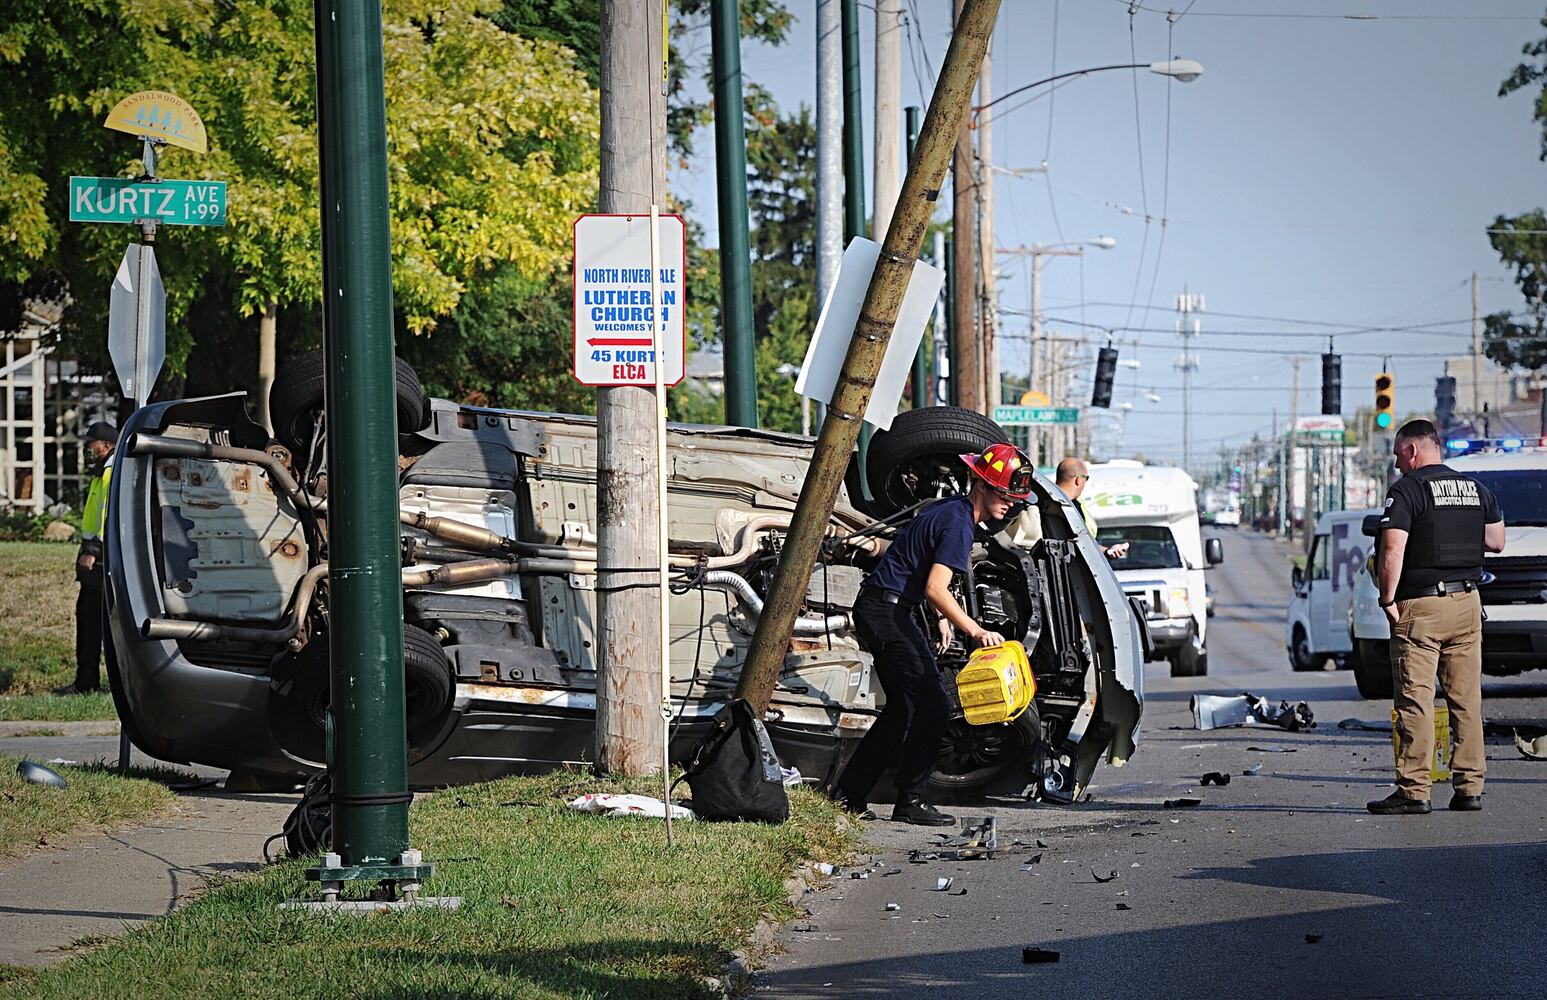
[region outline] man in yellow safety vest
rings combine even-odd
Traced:
[[[77,669],[74,683],[57,690],[61,694],[83,693],[101,688],[100,665],[103,648],[104,570],[103,533],[106,519],[108,492],[112,468],[111,460],[117,437],[116,427],[104,421],[97,421],[88,426],[85,436],[86,453],[97,470],[90,483],[82,521],[82,540],[76,564],[76,578],[80,585],[76,608],[76,655]]]

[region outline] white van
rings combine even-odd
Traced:
[[[1361,533],[1364,516],[1380,513],[1377,509],[1327,511],[1318,519],[1304,569],[1296,567],[1292,574],[1293,589],[1286,620],[1286,646],[1292,668],[1297,671],[1320,670],[1333,660],[1346,658],[1353,650],[1353,638],[1349,625],[1350,604],[1354,594],[1356,577],[1370,550],[1371,541]]]
[[[1484,612],[1482,654],[1484,674],[1510,675],[1533,669],[1547,669],[1547,438],[1448,441],[1446,465],[1478,480],[1496,494],[1507,531],[1504,552],[1485,554],[1482,583],[1479,592]],[[1388,699],[1393,695],[1389,655],[1389,623],[1378,603],[1378,592],[1368,559],[1358,574],[1349,620],[1356,647],[1352,663],[1359,691],[1364,698]]]
[[[1119,460],[1092,466],[1081,500],[1097,524],[1097,540],[1106,549],[1126,543],[1128,549],[1110,561],[1125,592],[1144,601],[1154,658],[1170,660],[1172,676],[1201,676],[1207,673],[1206,627],[1207,598],[1203,568],[1223,561],[1223,546],[1218,538],[1202,541],[1196,503],[1197,483],[1180,468],[1148,466],[1133,461]]]

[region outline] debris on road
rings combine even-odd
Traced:
[[[1095,882],[1104,884],[1115,880],[1119,877],[1119,873],[1115,870],[1111,870],[1108,875],[1104,877],[1092,869],[1091,873]]]
[[[1341,730],[1352,730],[1389,733],[1393,726],[1388,722],[1376,721],[1372,722],[1349,717],[1339,722],[1337,728]]]
[[[1216,785],[1221,786],[1225,786],[1230,783],[1231,775],[1226,772],[1216,772],[1205,773],[1200,779],[1203,786]]]
[[[1197,807],[1202,804],[1202,800],[1194,797],[1179,797],[1181,798],[1164,800],[1163,807],[1168,809]]]
[[[1246,747],[1247,751],[1252,751],[1270,753],[1296,753],[1298,748],[1287,747],[1280,744],[1268,743],[1270,744],[1254,745]]]
[[[1304,939],[1307,944],[1315,944],[1319,942],[1323,939],[1324,935],[1317,933],[1308,933],[1304,935]]]
[[[941,841],[934,849],[911,849],[908,857],[909,863],[920,864],[938,860],[955,861],[992,859],[997,851],[997,818],[991,815],[976,818],[964,816],[962,829],[959,835],[935,834]]]
[[[1020,865],[1022,871],[1029,871],[1033,866],[1041,863],[1042,857],[1041,853],[1032,856]]]
[[[1128,904],[1123,902],[1119,902],[1115,904],[1115,909],[1121,911],[1131,911],[1132,907]]]
[[[952,896],[966,896],[968,891],[966,887],[964,887],[947,893]]]
[[[1539,761],[1547,761],[1547,735],[1540,736],[1529,742],[1515,731],[1514,736],[1516,747],[1524,758]]]
[[[1023,952],[1023,964],[1034,964],[1055,963],[1060,960],[1060,952],[1031,947],[1024,947]]]
[[[933,891],[946,891],[950,889],[954,883],[954,878],[948,877],[938,877]]]
[[[1256,776],[1260,774],[1262,769],[1262,764],[1258,763],[1246,769],[1241,772],[1243,776]]]
[[[836,872],[833,864],[820,862],[814,865],[816,871],[820,874],[826,876],[831,876]]]
[[[897,911],[901,908],[898,903],[893,901],[889,901],[885,903],[884,909],[889,912]]]
[[[1252,725],[1268,725],[1292,731],[1304,731],[1315,727],[1313,712],[1305,701],[1291,705],[1286,699],[1274,707],[1266,698],[1246,692],[1238,696],[1193,695],[1190,702],[1196,729],[1207,730]]]

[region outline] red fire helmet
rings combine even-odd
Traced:
[[[1010,443],[995,443],[980,453],[963,454],[959,456],[971,470],[973,474],[1001,493],[1013,499],[1024,500],[1030,496],[1034,475],[1034,469],[1028,456],[1020,449]]]

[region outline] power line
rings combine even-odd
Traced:
[[[1241,11],[1203,11],[1191,16],[1198,17],[1211,17],[1261,19],[1333,20],[1366,22],[1381,21],[1479,21],[1538,21],[1539,17],[1515,15],[1381,15],[1365,13],[1309,13]],[[1130,19],[1138,11],[1173,16],[1175,12],[1145,5],[1131,0],[1114,0],[1129,9]]]

